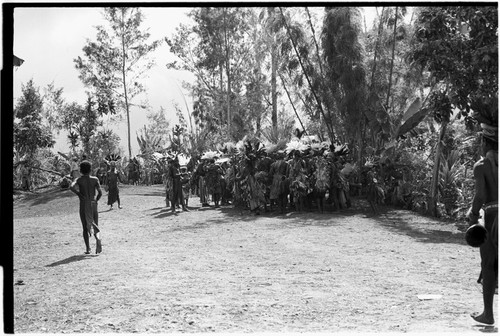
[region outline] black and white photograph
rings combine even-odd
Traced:
[[[341,334],[432,333],[467,334],[498,333],[498,2],[410,2],[282,2],[16,3],[3,3],[4,51],[2,75],[2,236],[12,238],[2,259],[4,297],[2,330],[8,334],[75,334],[116,333],[181,334],[314,333]]]

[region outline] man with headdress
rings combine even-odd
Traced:
[[[166,202],[166,206],[167,208],[171,206],[171,202],[172,203],[176,204],[173,201],[173,193],[172,191],[173,181],[171,173],[171,165],[173,160],[169,155],[166,159],[162,160],[163,164],[163,183],[165,188],[166,196],[165,200]]]
[[[289,165],[284,159],[286,154],[282,151],[274,154],[274,157],[277,159],[271,165],[270,171],[270,175],[272,178],[272,182],[270,190],[270,197],[271,205],[276,202],[278,205],[282,213],[284,213],[288,200],[289,186],[288,179],[289,169]]]
[[[300,211],[304,210],[305,200],[308,191],[306,169],[306,165],[305,161],[302,157],[302,151],[296,150],[291,152],[292,156],[292,160],[290,164],[289,174],[291,202],[295,208],[295,210]]]
[[[497,125],[492,126],[485,123],[481,123],[482,131],[482,142],[484,157],[474,164],[475,192],[469,216],[469,225],[478,224],[480,208],[484,208],[484,225],[487,231],[487,239],[480,247],[483,301],[484,309],[481,314],[471,314],[472,318],[478,322],[488,324],[494,324],[493,303],[497,279],[498,265],[498,130]]]
[[[116,161],[110,161],[110,170],[107,172],[106,179],[108,190],[108,199],[107,203],[110,207],[109,211],[113,209],[113,205],[116,201],[118,204],[118,208],[121,209],[121,204],[119,194],[118,182],[122,182],[120,175],[116,168]]]
[[[197,183],[198,195],[200,198],[200,202],[203,207],[208,207],[209,205],[208,194],[206,180],[206,169],[205,169],[207,158],[202,157],[200,162],[199,162],[193,175],[192,176],[193,183]]]
[[[222,192],[222,187],[220,181],[221,171],[219,166],[215,164],[215,158],[209,158],[205,167],[205,175],[207,190],[208,194],[212,195],[212,199],[214,202],[215,207],[219,207],[219,204]]]
[[[182,196],[184,200],[184,204],[187,212],[187,209],[190,195],[190,191],[191,187],[190,184],[191,174],[188,170],[186,165],[182,165],[181,167],[180,165],[180,171],[182,190]]]
[[[172,191],[170,200],[171,202],[171,209],[172,213],[176,213],[176,206],[181,206],[183,211],[187,211],[186,206],[185,208],[184,200],[182,192],[182,188],[179,161],[176,156],[169,164],[169,174],[171,178],[172,184]]]

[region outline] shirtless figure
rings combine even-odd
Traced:
[[[472,225],[478,223],[479,215],[479,211],[484,205],[484,224],[488,234],[488,239],[480,247],[481,264],[484,311],[480,314],[475,313],[470,316],[478,322],[486,324],[494,324],[493,306],[493,302],[497,278],[496,274],[498,259],[498,144],[496,134],[496,129],[483,124],[483,149],[485,157],[481,159],[474,165],[475,193],[471,210],[469,214],[469,224]]]
[[[80,171],[83,175],[72,182],[70,190],[78,196],[80,200],[80,204],[79,213],[83,228],[83,236],[86,247],[85,254],[90,254],[91,250],[89,241],[89,237],[94,234],[96,241],[96,254],[101,253],[102,249],[100,235],[99,236],[100,231],[98,227],[98,218],[97,203],[102,195],[100,184],[98,178],[94,176],[90,176],[91,168],[91,163],[88,161],[83,161],[80,165]]]

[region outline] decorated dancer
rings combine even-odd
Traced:
[[[497,273],[498,271],[498,140],[497,127],[491,126],[484,123],[481,125],[483,129],[483,150],[485,157],[479,160],[474,166],[475,192],[469,217],[469,221],[470,225],[478,223],[479,215],[479,210],[484,206],[484,225],[488,234],[485,242],[480,247],[483,301],[484,308],[481,314],[475,313],[471,315],[474,320],[481,323],[490,324],[494,324],[493,303],[496,284],[498,277]]]
[[[107,174],[106,178],[108,190],[108,199],[107,203],[110,207],[109,210],[113,210],[113,205],[116,201],[119,209],[122,209],[119,194],[118,182],[122,182],[119,173],[116,168],[116,161],[110,161],[110,169]]]
[[[313,175],[314,184],[313,188],[319,212],[324,212],[324,203],[326,192],[328,191],[330,183],[330,168],[327,160],[323,155],[324,147],[320,147],[314,149],[314,157],[312,160],[315,169]]]
[[[276,161],[271,164],[270,174],[272,177],[272,182],[270,190],[270,198],[271,204],[277,203],[282,215],[285,211],[288,200],[289,186],[288,176],[289,172],[289,164],[284,160],[285,156],[284,152],[279,152],[275,154]]]
[[[175,159],[171,161],[169,169],[172,182],[172,189],[170,201],[171,201],[171,209],[172,213],[176,213],[176,206],[181,206],[183,211],[187,211],[184,203],[184,199],[182,193],[181,177],[179,169],[180,168],[178,158],[177,160],[177,156]]]
[[[77,179],[70,185],[70,190],[79,197],[80,201],[79,213],[83,229],[83,236],[86,248],[85,254],[90,254],[91,252],[89,237],[94,234],[96,241],[96,254],[103,252],[100,237],[100,230],[98,226],[98,218],[97,203],[102,195],[99,181],[97,177],[90,176],[91,168],[91,163],[87,161],[83,161],[80,165],[80,171],[83,175]]]
[[[290,163],[289,177],[290,183],[290,188],[291,200],[296,210],[300,212],[304,209],[304,204],[307,193],[307,177],[305,173],[306,169],[305,161],[302,157],[302,152],[308,149],[308,146],[298,141],[291,141],[287,146],[287,151],[290,156],[292,156],[292,160]]]
[[[166,207],[169,208],[172,200],[172,185],[173,183],[171,174],[170,167],[172,160],[169,156],[168,158],[160,160],[163,171],[162,178],[165,190],[165,197]]]
[[[261,205],[266,205],[265,192],[265,187],[258,182],[255,176],[256,172],[256,166],[257,162],[265,153],[258,140],[250,141],[252,140],[246,140],[244,145],[245,146],[241,169],[236,176],[235,182],[240,182],[242,197],[249,206],[251,211],[256,215],[260,215],[260,209]]]
[[[201,203],[203,207],[209,207],[209,192],[207,182],[207,171],[208,161],[215,158],[216,152],[207,152],[201,157],[201,161],[197,168],[195,172],[196,178],[198,182],[198,191],[200,199],[200,203]]]
[[[212,200],[214,201],[215,207],[219,207],[222,193],[222,187],[220,182],[221,170],[219,166],[215,164],[215,160],[216,159],[212,158],[207,160],[207,164],[205,169],[206,173],[205,177],[206,179],[207,193],[212,195]]]
[[[191,187],[190,183],[191,175],[186,166],[181,166],[180,169],[181,182],[182,188],[182,192],[185,206],[188,207],[188,203],[191,191]]]

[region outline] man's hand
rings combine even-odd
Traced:
[[[477,224],[480,217],[479,213],[474,213],[470,208],[468,215],[469,225]]]

